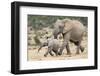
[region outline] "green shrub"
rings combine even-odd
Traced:
[[[38,40],[38,36],[35,36],[34,38],[36,45],[39,45],[41,43],[39,39]]]

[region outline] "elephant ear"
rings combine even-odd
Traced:
[[[64,24],[63,33],[65,33],[69,32],[72,28],[72,20],[68,19],[65,19],[63,20]]]

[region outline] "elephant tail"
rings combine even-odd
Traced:
[[[40,50],[41,50],[42,46],[40,46],[38,50],[38,54]]]
[[[43,47],[47,46],[49,44],[46,43],[44,43],[39,47],[38,52],[39,54],[39,52],[42,48]]]

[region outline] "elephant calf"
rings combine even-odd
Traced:
[[[47,46],[48,46],[48,50],[47,51],[44,55],[45,57],[49,54],[48,53],[52,56],[55,56],[51,53],[53,52],[57,55],[56,56],[58,55],[58,51],[60,47],[60,44],[58,40],[53,38],[49,38],[48,40],[47,38],[47,41],[41,44],[40,48],[38,49],[38,53],[42,47]]]

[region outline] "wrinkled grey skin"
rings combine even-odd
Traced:
[[[69,41],[73,42],[77,47],[76,55],[77,54],[79,54],[79,50],[81,50],[82,53],[84,51],[84,47],[81,46],[81,43],[84,31],[85,31],[83,24],[77,20],[64,19],[62,20],[57,20],[54,25],[55,27],[54,26],[54,30],[53,34],[55,39],[57,39],[57,36],[60,34],[64,35],[63,36],[63,40],[64,40],[61,48],[60,49],[59,53],[57,54],[61,55],[63,51],[63,50],[66,46],[67,54],[70,55],[71,54],[69,46]]]
[[[47,39],[47,41],[41,44],[40,48],[38,49],[38,53],[40,51],[42,47],[48,46],[48,50],[47,51],[44,55],[46,57],[49,53],[51,56],[55,56],[52,54],[53,51],[56,55],[57,57],[58,55],[58,50],[60,47],[59,41],[57,39],[51,38],[52,39]]]

